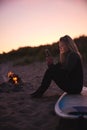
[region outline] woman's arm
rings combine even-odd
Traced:
[[[66,62],[65,63],[64,68],[69,72],[73,71],[76,66],[77,66],[78,62],[81,62],[81,60],[78,54],[77,54],[73,52],[72,52],[68,54],[66,58]]]

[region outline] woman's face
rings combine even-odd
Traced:
[[[60,41],[59,44],[59,49],[61,54],[62,54],[68,51],[69,50],[66,44],[65,43]]]

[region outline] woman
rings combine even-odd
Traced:
[[[53,64],[51,60],[51,62],[49,62],[49,59],[47,59],[48,63],[48,67],[49,66],[45,73],[40,87],[32,94],[30,95],[33,97],[41,97],[43,94],[47,89],[49,87],[52,80],[55,81],[55,82],[58,86],[59,87],[64,91],[70,94],[79,94],[81,92],[83,85],[83,72],[82,68],[81,55],[76,45],[70,36],[66,35],[65,36],[60,38],[59,42],[60,58],[60,59],[59,63],[55,64]],[[51,63],[50,66],[49,63],[50,63]]]

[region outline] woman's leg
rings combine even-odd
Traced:
[[[65,76],[64,78],[64,75],[61,74],[61,76],[57,78],[57,77],[54,76],[53,78],[54,82],[58,85],[59,88],[63,90],[63,91],[68,93],[71,94],[77,94],[81,92],[82,88],[80,84],[76,84],[78,83],[76,81],[72,81],[70,78]],[[61,73],[62,73],[62,72],[61,71]],[[77,88],[77,86],[78,86],[78,87]]]
[[[30,95],[33,97],[41,97],[43,93],[47,90],[50,85],[52,80],[54,80],[58,86],[58,83],[61,79],[61,73],[60,66],[61,65],[57,64],[55,65],[54,65],[48,68],[45,73],[43,79],[39,88],[32,94]]]
[[[33,97],[41,97],[43,93],[47,90],[51,83],[53,75],[52,77],[53,74],[54,76],[53,72],[54,74],[53,69],[54,71],[54,65],[50,67],[46,70],[46,71],[43,78],[40,86],[35,92],[30,95]]]
[[[48,68],[45,73],[42,81],[40,87],[36,90],[37,91],[30,95],[33,97],[41,97],[46,90],[47,90],[50,85],[52,80],[55,81],[55,82],[58,86],[60,88],[64,91],[70,93],[78,93],[78,90],[77,92],[75,88],[75,91],[72,85],[72,82],[70,81],[68,77],[66,77],[66,72],[64,72],[61,68],[60,64],[55,64],[57,65],[54,65]]]

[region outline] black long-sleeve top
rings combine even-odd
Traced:
[[[66,54],[66,58],[65,62],[61,65],[60,66],[61,69],[63,73],[62,72],[62,76],[63,78],[61,83],[62,87],[66,87],[66,85],[68,89],[71,89],[68,91],[72,91],[72,94],[74,91],[74,94],[76,90],[76,92],[80,92],[82,90],[83,84],[83,72],[81,59],[79,55],[77,53],[73,52],[67,52]]]

